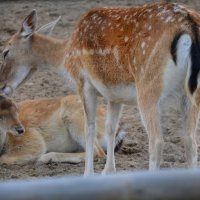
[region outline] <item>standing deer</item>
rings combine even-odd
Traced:
[[[107,101],[107,118],[106,123],[107,143],[107,160],[103,173],[115,172],[114,145],[115,147],[115,131],[122,105],[123,104],[132,104],[136,96],[142,120],[147,131],[149,139],[149,169],[154,170],[159,168],[160,164],[163,142],[160,125],[160,110],[165,99],[172,95],[181,94],[179,101],[184,118],[184,124],[186,155],[189,167],[197,167],[197,146],[195,138],[195,132],[199,103],[198,99],[200,60],[200,43],[199,39],[200,15],[187,7],[176,4],[164,2],[127,8],[104,8],[92,9],[81,18],[71,36],[66,40],[61,40],[48,36],[54,26],[55,22],[49,24],[36,31],[36,11],[32,11],[30,15],[23,21],[20,31],[13,35],[4,50],[4,61],[1,70],[1,80],[3,93],[10,93],[15,89],[36,69],[53,68],[65,75],[69,74],[74,79],[84,107],[85,115],[86,139],[86,162],[85,175],[93,174],[93,153],[95,138],[95,123],[97,96],[99,92]]]

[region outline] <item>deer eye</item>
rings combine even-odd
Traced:
[[[7,50],[3,52],[3,58],[5,61],[5,59],[9,52],[9,50]]]

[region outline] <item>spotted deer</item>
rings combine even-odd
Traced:
[[[0,144],[0,163],[13,164],[24,164],[36,161],[39,164],[54,162],[63,162],[76,164],[84,161],[85,157],[85,145],[84,122],[84,112],[80,98],[76,95],[68,95],[70,96],[62,97],[46,98],[31,100],[26,100],[17,104],[18,110],[16,110],[18,116],[25,129],[24,133],[20,135],[19,128],[17,134],[13,134],[13,131],[9,128],[2,132],[0,132],[0,137],[4,138]],[[106,115],[106,110],[102,106],[97,108],[97,133],[95,143],[95,157],[105,157],[106,147],[106,136],[104,132],[105,127],[104,126]],[[115,150],[120,149],[122,143],[125,135],[123,125],[120,124],[116,134],[117,134],[115,142]],[[2,104],[0,98],[0,117],[8,117],[1,114]],[[3,111],[5,112],[9,112],[10,108],[6,106]],[[10,121],[6,121],[4,125],[10,125]],[[14,113],[10,113],[9,117],[15,116]],[[2,124],[0,120],[0,129],[2,128]],[[15,105],[12,101],[11,103]]]
[[[114,145],[115,131],[121,109],[122,104],[132,104],[136,97],[143,124],[147,131],[149,139],[149,169],[154,170],[159,168],[162,155],[163,139],[160,126],[160,113],[164,100],[180,94],[179,103],[182,108],[184,124],[186,155],[189,167],[197,167],[197,146],[195,138],[195,132],[199,103],[198,99],[200,59],[200,48],[199,37],[200,15],[193,10],[185,6],[173,3],[158,3],[141,6],[122,8],[101,8],[93,9],[83,15],[69,38],[62,40],[46,35],[51,32],[55,23],[53,22],[36,31],[36,11],[32,11],[30,15],[23,21],[21,29],[10,39],[3,53],[4,61],[1,70],[1,80],[3,93],[10,93],[22,83],[35,69],[50,68],[61,71],[67,80],[68,72],[75,82],[85,110],[86,138],[86,160],[85,175],[93,174],[93,153],[95,138],[97,94],[101,94],[107,101],[107,117],[106,122],[107,144],[107,159],[103,174],[115,172]]]

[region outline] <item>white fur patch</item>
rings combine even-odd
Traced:
[[[188,63],[187,64],[187,59],[188,59],[190,55],[190,51],[192,43],[192,41],[190,35],[186,34],[183,34],[180,38],[177,45],[177,66],[183,68],[185,68]]]
[[[169,59],[165,68],[163,79],[164,85],[162,93],[161,100],[163,100],[170,95],[174,95],[173,96],[177,94],[177,90],[179,92],[183,90],[184,88],[184,83],[186,76],[187,72],[187,68],[182,68],[175,66],[174,62],[170,59],[170,61]]]
[[[135,85],[133,84],[121,84],[110,86],[106,86],[98,81],[92,80],[91,81],[93,85],[102,95],[103,96],[110,101],[116,102],[117,103],[132,104],[135,102],[136,98],[136,92]]]
[[[165,69],[164,76],[164,86],[163,93],[162,97],[165,97],[173,93],[175,94],[177,92],[172,92],[176,90],[179,91],[183,90],[186,77],[188,69],[188,65],[190,65],[190,50],[192,43],[192,41],[190,35],[186,34],[183,34],[180,38],[177,45],[177,54],[176,52],[177,58],[177,66],[175,66],[174,62],[171,60],[169,60]]]
[[[14,79],[8,84],[13,88],[11,89],[16,89],[21,82],[26,78],[30,71],[29,67],[27,66],[20,66],[17,71],[14,77]]]

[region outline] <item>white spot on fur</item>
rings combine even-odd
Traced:
[[[98,16],[99,15],[96,14],[92,15],[92,19],[95,20]]]
[[[148,28],[149,32],[152,28],[152,27],[151,24]]]
[[[88,51],[86,49],[82,49],[82,54],[84,55],[88,55]]]
[[[134,57],[133,62],[133,64],[136,65],[136,59]]]
[[[100,49],[98,49],[98,53],[99,55],[103,55],[103,51],[100,47]]]
[[[129,38],[127,37],[129,36],[125,36],[124,41],[127,42]]]
[[[119,54],[117,46],[116,45],[113,49],[113,54],[117,62],[118,64],[119,62]]]
[[[102,22],[102,20],[99,20],[98,24],[100,25]]]
[[[76,52],[77,57],[78,55],[79,57],[81,53],[78,49]]]
[[[171,22],[170,21],[172,18],[172,16],[168,16],[165,21],[165,23]]]
[[[111,50],[110,48],[105,48],[103,51],[105,55],[108,54],[110,54]]]
[[[145,47],[146,43],[144,42],[141,43],[141,48],[143,49]]]
[[[137,14],[137,12],[136,12],[133,14],[134,18]]]
[[[175,18],[173,18],[172,17],[171,22],[174,22],[175,20]]]
[[[90,51],[89,49],[89,54],[92,55],[94,54],[94,50],[92,48]]]
[[[115,19],[119,20],[121,17],[119,16]]]
[[[124,20],[127,20],[128,16],[129,15],[125,15]]]
[[[178,20],[179,24],[183,19],[181,16]]]

